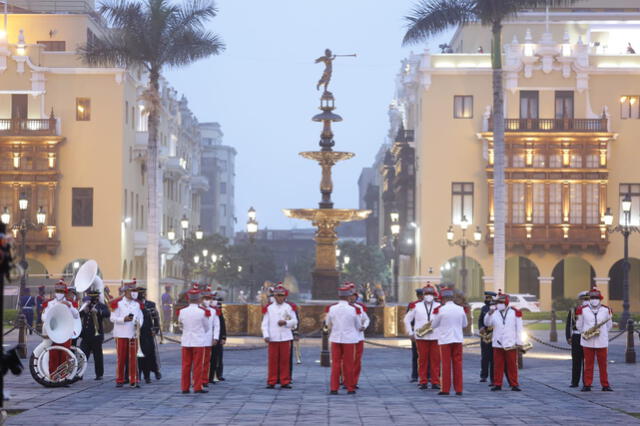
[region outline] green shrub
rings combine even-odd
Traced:
[[[568,311],[573,308],[576,304],[576,300],[572,298],[558,298],[553,301],[553,308],[556,312],[561,311]]]
[[[3,322],[4,324],[11,323],[16,320],[17,314],[17,310],[15,309],[5,309],[4,311],[3,318]]]

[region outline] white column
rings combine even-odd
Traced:
[[[543,277],[538,277],[539,283],[539,287],[540,299],[539,299],[541,311],[548,312],[552,311],[553,304],[552,291],[552,287],[553,277]]]

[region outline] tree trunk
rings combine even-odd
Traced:
[[[493,252],[494,258],[493,278],[494,286],[493,290],[504,289],[505,271],[505,247],[506,239],[505,232],[506,210],[505,162],[504,134],[505,130],[503,80],[502,69],[501,24],[497,23],[492,26],[493,38],[492,58],[493,76],[493,125],[494,147],[494,244]]]
[[[159,283],[160,274],[159,255],[159,239],[160,233],[159,218],[160,214],[158,210],[161,206],[158,199],[159,187],[158,183],[159,171],[158,146],[158,133],[160,106],[159,83],[159,70],[151,70],[149,77],[148,103],[150,108],[148,119],[148,141],[146,165],[147,171],[148,204],[146,261],[147,269],[146,273],[147,283],[147,299],[159,303],[160,290]]]

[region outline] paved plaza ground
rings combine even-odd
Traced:
[[[114,343],[106,344],[106,373],[104,382],[94,382],[93,363],[89,365],[85,379],[68,388],[48,389],[36,384],[27,371],[20,377],[6,376],[7,385],[14,398],[5,405],[12,413],[7,422],[11,425],[58,424],[193,424],[334,425],[443,424],[640,424],[640,365],[623,364],[624,336],[620,336],[611,348],[610,380],[615,392],[601,392],[596,378],[593,393],[583,393],[568,387],[571,363],[568,352],[556,350],[539,344],[525,357],[525,368],[520,371],[522,392],[490,392],[487,385],[479,382],[479,350],[477,346],[466,348],[464,359],[464,396],[438,396],[434,390],[422,391],[409,381],[410,351],[400,346],[408,342],[397,339],[376,339],[372,341],[401,347],[366,346],[360,389],[356,395],[328,395],[329,369],[319,366],[320,339],[305,339],[302,350],[303,364],[295,366],[293,390],[265,390],[266,351],[257,338],[231,339],[230,345],[237,346],[225,353],[225,381],[210,387],[210,393],[182,395],[179,388],[179,347],[175,344],[161,345],[163,378],[139,389],[114,388]],[[537,337],[546,338],[549,332],[536,332]],[[31,338],[30,346],[37,344],[37,338]]]

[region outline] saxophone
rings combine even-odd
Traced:
[[[596,324],[595,325],[584,332],[582,333],[582,337],[586,340],[587,340],[591,339],[600,335],[600,328],[608,322],[610,318],[608,318]]]
[[[93,309],[94,307],[95,309],[95,304],[92,308],[91,310],[91,314],[95,332],[94,335],[94,336],[98,336],[99,334],[99,325],[97,315],[97,311]]]
[[[493,342],[492,341],[493,327],[483,327],[479,332],[480,337],[483,342],[488,344]]]
[[[432,332],[433,332],[432,323],[433,322],[429,321],[415,331],[416,336],[421,337],[423,337]]]

